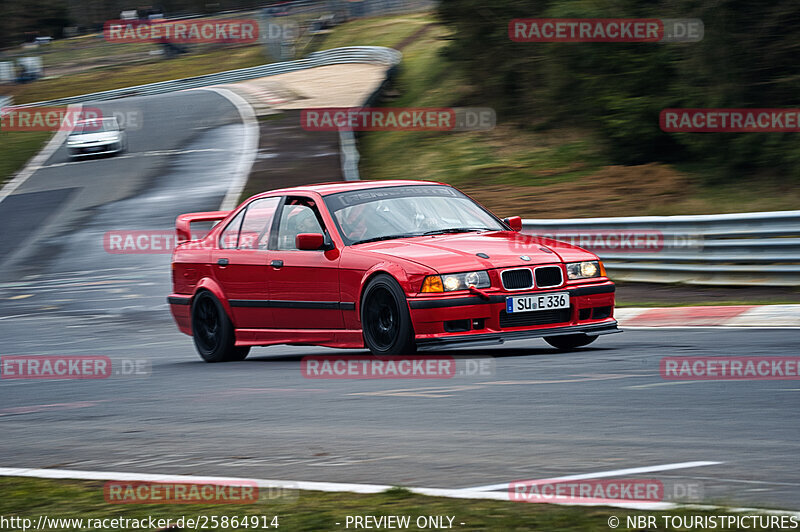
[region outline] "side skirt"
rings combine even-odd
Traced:
[[[362,330],[322,329],[236,329],[235,333],[237,346],[262,346],[283,344],[294,345],[315,345],[340,348],[364,348]]]

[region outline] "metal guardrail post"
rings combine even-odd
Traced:
[[[343,177],[345,181],[356,181],[360,179],[358,164],[360,157],[357,147],[354,133],[349,130],[339,130],[340,148],[340,157]]]
[[[340,145],[341,161],[343,176],[346,181],[353,181],[360,180],[360,175],[358,167],[358,163],[360,159],[360,155],[358,151],[356,136],[354,132],[349,130],[340,130]],[[400,52],[392,49],[387,49],[397,54],[390,57],[390,61],[395,61],[387,71],[385,79],[365,100],[362,104],[362,107],[368,107],[374,105],[378,97],[396,73],[397,65],[401,56]]]

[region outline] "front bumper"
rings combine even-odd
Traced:
[[[499,344],[508,340],[582,333],[594,335],[621,332],[613,315],[615,286],[610,280],[598,283],[587,283],[564,286],[552,289],[508,292],[499,290],[486,293],[486,298],[477,295],[431,296],[409,298],[409,307],[414,328],[416,343],[419,349],[435,349],[465,344]],[[505,314],[506,296],[535,295],[569,291],[570,305],[568,309],[535,311],[521,314]]]
[[[521,330],[482,334],[458,335],[425,339],[416,341],[417,347],[419,351],[485,344],[502,344],[506,341],[583,333],[590,335],[600,335],[624,332],[617,327],[617,322],[612,319],[599,324],[573,325],[561,327],[552,327],[539,329]]]
[[[113,142],[76,145],[68,146],[69,155],[73,157],[81,157],[117,153],[122,150],[122,141],[115,141]]]

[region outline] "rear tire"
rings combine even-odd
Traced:
[[[218,362],[243,360],[249,352],[250,347],[239,347],[235,346],[234,328],[232,323],[218,299],[209,292],[202,291],[194,299],[192,307],[192,327],[194,343],[198,352],[204,361],[211,363]]]
[[[361,321],[364,340],[366,347],[375,355],[394,355],[409,354],[415,352],[413,328],[406,298],[401,287],[394,278],[386,274],[380,274],[373,278],[367,285],[362,296],[361,307]]]
[[[552,346],[563,351],[569,351],[589,344],[597,339],[597,335],[592,336],[582,333],[578,334],[564,335],[545,337],[544,340]]]

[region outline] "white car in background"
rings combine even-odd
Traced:
[[[77,157],[119,153],[125,149],[125,134],[115,117],[107,117],[78,121],[67,139],[67,147],[70,157]]]

